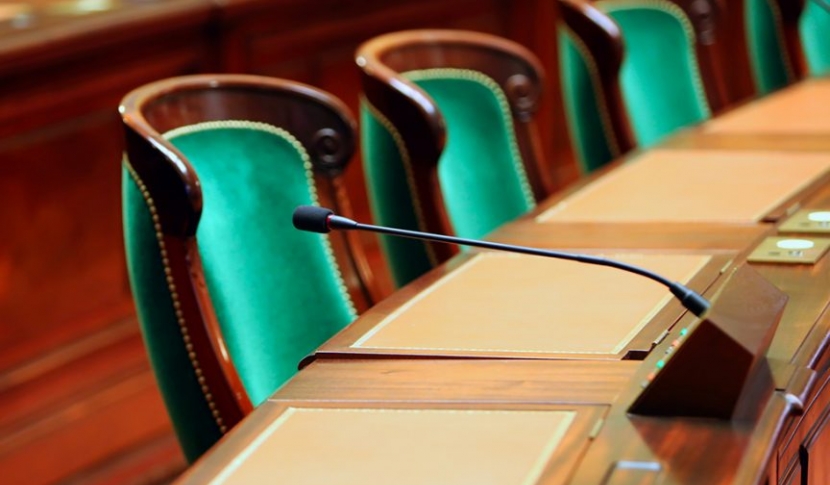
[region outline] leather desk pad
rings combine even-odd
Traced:
[[[830,78],[807,80],[726,113],[708,122],[703,126],[706,132],[721,134],[770,134],[807,135],[830,134]]]
[[[539,215],[536,222],[672,222],[754,223],[762,220],[768,213],[797,194],[830,169],[830,154],[802,152],[793,153],[703,150],[653,150],[619,167],[614,171],[586,186]]]
[[[210,483],[228,484],[270,483],[292,485],[349,484],[361,485],[476,484],[530,485],[537,482],[580,411],[576,410],[396,409],[368,408],[318,408],[288,407]]]
[[[592,357],[618,358],[628,343],[672,297],[664,287],[646,278],[611,268],[530,256],[490,252],[478,254],[458,269],[424,290],[382,320],[350,346],[356,348],[384,351],[403,350],[430,355],[477,354],[490,356],[497,355],[536,354],[557,356],[579,354]],[[687,282],[711,260],[709,255],[645,254],[607,254],[603,256],[649,268],[675,281]]]

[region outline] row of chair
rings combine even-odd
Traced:
[[[298,204],[327,205],[348,216],[351,208],[340,176],[353,155],[357,140],[355,123],[344,104],[325,92],[293,82],[245,75],[200,75],[160,81],[135,90],[126,97],[120,107],[126,132],[124,167],[124,227],[129,270],[139,318],[157,378],[187,458],[194,460],[294,373],[300,360],[383,296],[355,234],[315,235],[294,231],[287,219]],[[363,44],[356,55],[363,86],[360,139],[373,216],[377,223],[476,238],[530,210],[554,189],[545,174],[534,117],[545,84],[542,66],[532,53],[511,41],[484,34],[454,31],[412,31],[385,35]],[[712,96],[703,80],[708,73],[694,53],[704,34],[690,27],[689,12],[716,1],[617,0],[591,4],[575,0],[560,0],[563,89],[571,131],[588,171],[637,145],[648,145],[679,126],[701,120],[711,114]],[[382,245],[395,283],[400,287],[454,254],[450,247],[383,238]]]
[[[830,73],[830,50],[826,46],[826,33],[830,31],[830,2],[819,0],[604,0],[591,3],[581,0],[558,0],[566,24],[560,31],[563,98],[578,159],[584,171],[592,171],[635,146],[649,147],[677,129],[706,119],[739,101],[725,86],[733,78],[745,75],[725,63],[742,64],[728,57],[738,53],[746,54],[756,94],[765,95],[805,76]]]
[[[466,42],[450,33],[434,33],[431,38],[403,34],[389,35],[365,44],[357,58],[362,70],[365,97],[361,112],[364,161],[374,216],[379,223],[478,238],[525,212],[553,190],[546,173],[533,120],[545,82],[537,57],[514,44],[481,36]],[[800,32],[807,38],[830,30],[830,12],[817,5],[820,0],[801,1],[775,0],[606,0],[590,3],[585,0],[558,0],[564,23],[559,30],[562,92],[571,137],[584,173],[590,172],[635,147],[650,147],[677,129],[705,120],[741,100],[724,93],[724,77],[741,75],[724,69],[723,60],[736,40],[725,38],[731,26],[722,20],[739,12],[745,16],[746,39],[739,39],[750,64],[761,95],[808,75],[805,58],[815,73],[830,72],[830,48],[801,49]],[[453,254],[453,248],[416,242],[382,239],[395,282],[401,286]]]
[[[297,371],[298,362],[383,296],[361,246],[352,232],[321,236],[294,231],[288,219],[296,205],[325,205],[349,216],[348,198],[340,176],[354,155],[357,129],[347,107],[329,94],[296,82],[246,75],[198,75],[158,81],[127,94],[120,108],[126,132],[123,198],[127,261],[138,315],[158,381],[186,456],[192,461]],[[363,76],[364,94],[361,111],[363,160],[376,220],[396,226],[479,236],[529,210],[549,190],[539,185],[538,140],[532,120],[542,88],[542,68],[531,52],[510,41],[481,33],[437,30],[389,34],[363,44],[356,59]],[[383,241],[396,283],[402,285],[453,255],[441,249]]]

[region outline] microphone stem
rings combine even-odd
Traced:
[[[679,282],[674,282],[658,274],[638,266],[600,257],[573,253],[520,246],[435,234],[429,234],[420,232],[360,223],[344,218],[349,224],[334,224],[340,229],[348,229],[365,230],[373,232],[422,240],[425,239],[438,242],[505,251],[575,261],[590,264],[616,268],[643,276],[666,286],[681,302],[685,307],[698,317],[702,316],[710,307],[709,302],[703,297]]]

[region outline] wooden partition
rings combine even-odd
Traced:
[[[434,27],[479,30],[512,38],[535,50],[548,70],[548,90],[541,118],[546,150],[558,182],[563,185],[577,177],[570,155],[557,95],[555,2],[540,0],[405,0],[393,2],[374,0],[283,0],[200,0],[114,1],[88,11],[88,3],[39,0],[0,7],[0,437],[0,469],[5,483],[50,483],[67,479],[125,480],[135,475],[150,483],[177,474],[184,466],[144,353],[133,310],[123,255],[120,206],[122,130],[116,108],[123,95],[141,84],[171,76],[202,72],[244,72],[280,76],[313,84],[339,96],[356,112],[359,84],[352,53],[358,44],[375,35],[400,29]],[[362,219],[369,220],[360,164],[355,162],[346,177],[356,213]]]

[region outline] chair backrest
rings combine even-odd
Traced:
[[[707,46],[715,42],[720,11],[717,0],[603,0],[594,3],[597,7],[611,17],[621,30],[625,49],[620,74],[620,87],[637,145],[644,147],[652,145],[679,128],[705,120],[724,105],[724,101],[715,60]]]
[[[359,249],[339,235],[319,235],[299,232],[291,226],[291,212],[299,204],[326,204],[346,212],[338,175],[350,159],[354,148],[354,124],[343,103],[318,90],[296,83],[255,76],[203,75],[169,79],[143,86],[127,95],[120,106],[126,134],[123,186],[124,227],[128,267],[138,316],[156,377],[186,456],[192,461],[293,374],[301,360],[370,305],[369,278]]]
[[[814,76],[830,74],[830,0],[806,0],[799,24],[800,38],[806,60],[807,73]]]
[[[756,87],[758,94],[766,94],[789,84],[799,78],[798,65],[800,56],[798,42],[798,24],[802,5],[801,0],[744,0],[744,15],[746,27],[747,43]]]
[[[476,238],[531,209],[548,191],[549,183],[543,174],[536,130],[533,120],[543,85],[541,64],[529,51],[510,41],[482,33],[441,30],[423,30],[394,33],[375,38],[359,47],[355,58],[361,71],[364,95],[361,116],[362,152],[373,216],[378,223]],[[381,242],[397,285],[403,285],[453,254],[456,250],[446,245],[427,245],[416,241],[382,238]]]
[[[634,145],[623,104],[618,79],[623,57],[623,44],[619,28],[594,6],[582,0],[558,0],[561,19],[558,38],[562,95],[571,140],[583,173],[587,173],[602,166],[631,149]]]

